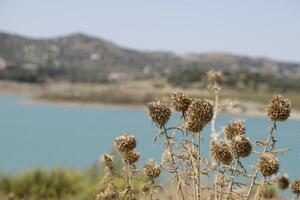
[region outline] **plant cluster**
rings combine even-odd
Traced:
[[[290,187],[292,193],[299,197],[300,195],[300,180],[296,180],[291,185],[286,175],[280,175],[280,164],[277,157],[284,153],[288,149],[277,149],[276,146],[277,141],[275,137],[278,122],[287,120],[290,116],[291,104],[288,99],[280,95],[275,96],[266,107],[266,115],[271,122],[271,126],[269,130],[265,141],[251,141],[247,135],[247,130],[244,121],[239,120],[235,120],[230,123],[224,128],[217,128],[215,124],[219,111],[227,108],[219,102],[219,95],[221,88],[219,83],[222,79],[222,73],[219,71],[209,71],[207,74],[209,82],[208,89],[212,92],[214,97],[213,101],[206,99],[191,99],[181,92],[176,92],[172,94],[169,102],[163,101],[159,99],[154,100],[148,104],[148,111],[151,121],[155,123],[159,129],[159,133],[155,137],[155,142],[159,139],[164,139],[164,151],[159,165],[154,160],[150,160],[144,167],[144,174],[148,177],[149,183],[143,185],[141,189],[143,193],[153,199],[153,195],[158,200],[161,187],[156,185],[154,180],[159,176],[162,170],[173,175],[177,184],[178,196],[183,200],[191,199],[195,200],[206,199],[222,200],[225,199],[257,199],[273,197],[272,187],[276,185],[280,189],[284,190]],[[138,159],[139,155],[132,150],[136,147],[136,141],[132,135],[122,135],[116,139],[115,144],[123,159],[128,181],[127,188],[125,192],[126,197],[121,195],[119,199],[135,199],[130,183],[132,173],[136,168],[132,166]],[[258,160],[253,169],[253,172],[249,172],[248,167],[244,166],[243,159],[254,155],[258,156]],[[175,126],[168,126],[172,111],[179,113],[179,117]],[[203,136],[203,129],[210,125],[211,131],[211,141],[204,141]],[[205,142],[210,144],[210,156],[207,157],[202,153],[203,149],[202,144]],[[203,178],[212,176],[214,177],[212,184],[204,184]],[[262,148],[259,152],[254,150],[255,146]],[[109,169],[108,175],[112,174]]]

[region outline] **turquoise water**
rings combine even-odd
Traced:
[[[24,97],[1,96],[0,102],[0,173],[18,173],[24,170],[36,167],[44,167],[49,168],[58,166],[81,169],[87,167],[96,162],[101,154],[112,150],[112,140],[122,132],[129,132],[136,135],[138,142],[138,149],[142,154],[142,161],[152,158],[159,159],[162,152],[161,142],[155,145],[152,143],[154,135],[157,133],[157,128],[149,120],[145,110],[115,109],[103,109],[75,107],[69,107],[46,105],[27,105],[19,103],[25,99]],[[300,121],[294,120],[289,120],[286,122],[278,124],[278,148],[285,147],[292,149],[284,155],[279,157],[281,164],[281,172],[289,173],[290,177],[295,177],[300,176],[300,159],[299,155],[300,149]],[[249,117],[246,122],[249,137],[254,140],[262,140],[266,138],[267,129],[270,124],[267,119],[255,117]],[[235,118],[232,116],[222,116],[217,122],[217,126],[223,126],[227,123]],[[203,151],[208,147],[207,133],[205,133]],[[257,160],[255,156],[252,158],[242,160],[247,164],[252,161]],[[174,118],[171,122],[175,122]]]

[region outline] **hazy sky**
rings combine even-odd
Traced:
[[[105,38],[127,47],[149,50],[169,50],[179,53],[217,51],[245,54],[255,56],[265,56],[276,59],[296,61],[300,61],[300,0],[170,0],[41,0],[0,0],[0,30],[36,37],[49,37],[68,34],[74,32],[82,32]]]

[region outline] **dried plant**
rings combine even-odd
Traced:
[[[222,79],[222,71],[209,71],[207,74],[209,83],[208,88],[213,94],[213,100],[205,99],[191,99],[182,92],[174,92],[170,98],[170,103],[157,99],[148,104],[148,111],[151,121],[155,123],[160,130],[154,138],[154,142],[162,138],[164,142],[164,151],[162,152],[160,164],[150,159],[144,166],[143,171],[148,181],[141,186],[142,193],[151,199],[159,199],[162,190],[161,186],[157,185],[155,179],[164,171],[171,174],[177,184],[178,197],[183,200],[188,199],[198,200],[206,198],[216,200],[240,199],[242,200],[268,198],[273,197],[272,188],[276,186],[281,189],[287,189],[290,185],[287,176],[278,177],[280,166],[277,157],[284,153],[287,149],[276,149],[277,141],[274,134],[277,130],[277,122],[287,120],[290,115],[291,105],[289,100],[279,95],[274,97],[266,107],[266,115],[272,123],[265,140],[252,142],[248,136],[245,122],[240,120],[234,120],[224,128],[217,128],[215,123],[220,111],[232,108],[233,104],[227,103],[220,106],[219,95],[221,91],[220,83]],[[121,199],[134,199],[138,196],[132,189],[131,180],[136,171],[135,164],[139,158],[139,154],[134,150],[137,144],[135,137],[127,133],[116,138],[115,144],[124,162],[127,186],[125,191],[117,191]],[[243,165],[243,159],[252,156],[259,156],[252,173],[250,173],[248,167]],[[298,180],[291,184],[291,190],[298,198],[300,195],[300,181]],[[202,137],[203,129],[211,123],[210,141],[204,141]],[[178,119],[176,125],[168,126],[172,111],[177,112]],[[210,157],[206,157],[202,152],[204,143],[210,143]],[[103,161],[109,172],[112,170],[110,157],[104,155]],[[212,184],[202,182],[204,176],[210,177],[214,177]],[[254,150],[255,145],[263,150],[259,151]],[[260,181],[256,180],[261,177]]]

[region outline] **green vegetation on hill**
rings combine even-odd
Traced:
[[[257,91],[283,92],[290,91],[300,91],[300,78],[295,78],[293,79],[288,77],[282,76],[278,76],[273,74],[259,73],[257,72],[253,73],[246,70],[236,71],[231,71],[227,70],[223,72],[224,74],[224,79],[220,82],[225,88],[234,89],[243,89]],[[184,69],[176,70],[168,75],[167,79],[170,84],[177,86],[189,87],[193,84],[196,83],[201,86],[205,87],[205,82],[207,81],[206,76],[206,70],[202,70],[194,68],[195,69]]]

